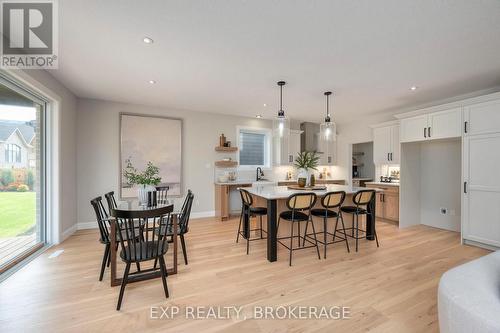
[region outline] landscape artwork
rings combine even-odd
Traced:
[[[133,166],[141,172],[145,169],[149,161],[159,168],[161,180],[161,185],[168,185],[170,188],[168,192],[168,196],[181,196],[182,164],[182,120],[163,117],[122,113],[120,116],[120,180],[121,198],[132,198],[137,197],[137,186],[129,186],[123,176],[123,170],[127,164],[126,161],[130,160]]]

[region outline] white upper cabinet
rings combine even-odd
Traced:
[[[466,107],[465,112],[465,123],[464,127],[466,135],[471,135],[495,133],[500,132],[500,100],[493,101],[476,104]]]
[[[460,137],[462,132],[462,108],[459,107],[448,110],[407,118],[401,119],[401,129],[400,138],[401,142],[414,142],[447,138]]]
[[[282,138],[276,137],[273,138],[273,164],[276,166],[280,166],[293,165],[294,161],[296,157],[300,151],[300,136],[303,131],[295,130],[291,130],[289,138],[285,137]]]
[[[440,139],[449,138],[460,137],[462,133],[462,108],[460,107],[449,110],[430,114],[429,113],[428,124],[428,130],[427,135],[428,139]]]
[[[402,119],[400,124],[401,128],[400,139],[401,142],[413,142],[426,140],[427,136],[426,133],[428,125],[428,119],[427,115],[420,116]]]
[[[392,125],[390,126],[376,127],[373,129],[374,147],[374,162],[376,165],[385,164],[400,164],[399,141],[399,125]]]

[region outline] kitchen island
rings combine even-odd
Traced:
[[[257,206],[263,204],[267,207],[267,257],[268,261],[273,262],[277,260],[277,223],[279,211],[286,209],[286,199],[291,195],[298,193],[310,192],[303,190],[292,190],[285,186],[278,186],[261,185],[244,188],[254,197]],[[338,191],[345,191],[347,195],[344,204],[347,205],[353,205],[352,200],[353,196],[357,191],[366,190],[366,188],[341,185],[327,185],[325,190],[312,191],[320,198],[329,192]],[[368,206],[368,210],[371,215],[367,215],[366,220],[366,239],[370,240],[374,240],[375,220],[375,196]],[[249,217],[244,217],[244,238],[249,237],[250,224]],[[320,206],[320,200],[317,199],[316,206]],[[378,192],[383,190],[375,189]]]

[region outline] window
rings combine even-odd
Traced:
[[[239,163],[241,167],[270,167],[270,131],[266,129],[260,129],[238,128]]]
[[[6,145],[5,154],[5,159],[7,163],[21,163],[21,147],[15,144],[8,144]]]

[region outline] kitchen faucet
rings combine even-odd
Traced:
[[[256,181],[260,181],[262,179],[260,178],[264,176],[264,174],[262,170],[261,167],[257,167],[256,172]]]

